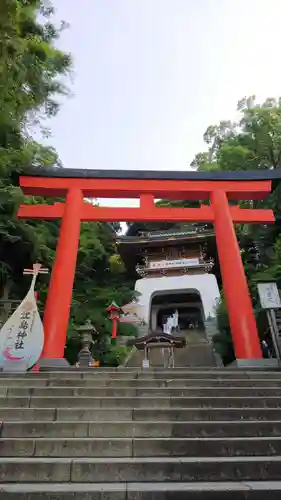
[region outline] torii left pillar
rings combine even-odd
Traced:
[[[64,358],[64,349],[70,309],[76,264],[80,233],[81,212],[83,204],[83,192],[78,188],[72,188],[68,190],[65,202],[55,260],[51,277],[44,315],[44,321],[45,343],[40,365],[51,367],[66,365],[67,361]]]

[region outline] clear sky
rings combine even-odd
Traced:
[[[280,63],[281,39],[281,0],[80,0],[54,0],[58,18],[66,21],[71,25],[63,34],[59,44],[61,48],[72,53],[74,62],[74,80],[71,86],[73,97],[65,101],[59,114],[51,123],[52,137],[48,140],[57,150],[66,168],[183,170],[188,168],[195,154],[204,149],[203,134],[208,125],[234,117],[237,101],[244,96],[255,94],[261,98],[281,95],[281,67]]]

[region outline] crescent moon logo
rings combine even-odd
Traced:
[[[4,357],[7,357],[5,358],[11,361],[18,361],[23,359],[23,357],[16,357],[12,355],[11,354],[8,349],[9,348],[5,348],[2,353]]]

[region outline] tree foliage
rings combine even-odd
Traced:
[[[57,48],[56,42],[66,23],[56,26],[52,23],[53,7],[49,2],[41,0],[1,0],[0,5],[0,103],[1,107],[0,120],[0,299],[21,299],[26,291],[29,283],[28,279],[22,276],[23,268],[29,267],[37,260],[50,269],[54,259],[60,224],[60,221],[25,221],[17,219],[16,215],[19,204],[23,202],[23,195],[14,182],[15,175],[31,166],[54,168],[62,168],[58,155],[53,148],[44,146],[33,139],[32,134],[34,127],[39,128],[45,133],[44,121],[58,113],[60,96],[69,94],[64,82],[71,69],[71,56]],[[115,235],[118,225],[87,223],[82,223],[81,234],[69,330],[70,338],[75,334],[75,328],[89,318],[100,333],[99,350],[108,357],[109,345],[102,338],[109,337],[111,330],[110,321],[104,317],[104,309],[114,299],[122,304],[132,299],[131,284],[127,279],[122,264],[116,255]],[[39,305],[42,310],[47,296],[48,278],[44,277],[39,280]],[[76,339],[68,350],[69,357],[75,359],[80,342]],[[25,203],[51,203],[55,200],[45,200],[25,197]],[[134,328],[124,325],[119,329],[127,334],[134,333]]]
[[[204,139],[207,145],[207,151],[196,155],[192,163],[193,167],[201,171],[254,170],[276,169],[281,167],[281,99],[268,98],[261,104],[257,102],[255,96],[241,99],[238,104],[237,109],[240,116],[238,122],[222,121],[217,125],[208,127],[204,135]],[[243,202],[242,206],[270,208],[274,210],[276,221],[275,225],[243,225],[237,226],[237,233],[239,240],[243,262],[248,280],[259,328],[260,334],[264,334],[264,322],[262,318],[257,295],[256,283],[260,280],[276,281],[281,290],[281,187],[277,188],[264,202]],[[218,308],[218,325],[221,333],[215,339],[215,346],[221,344],[218,350],[227,350],[231,359],[232,346],[229,350],[230,331],[227,312],[223,298]]]
[[[0,124],[0,213],[1,217],[0,228],[0,285],[2,289],[13,284],[19,285],[23,265],[30,265],[36,257],[40,257],[40,242],[38,237],[38,229],[17,219],[16,216],[17,208],[22,199],[21,191],[14,185],[13,178],[15,173],[33,165],[54,167],[59,164],[57,154],[52,148],[43,146],[32,139],[30,129],[34,124],[38,124],[46,117],[54,115],[58,109],[57,97],[61,94],[65,94],[66,90],[59,77],[68,73],[71,63],[70,56],[55,48],[55,41],[59,35],[59,31],[51,22],[52,7],[45,8],[43,2],[22,0],[5,0],[1,2],[0,25],[0,42],[1,46],[0,63],[0,101],[1,105]],[[38,21],[39,12],[43,17],[43,22]]]

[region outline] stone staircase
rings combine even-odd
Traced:
[[[95,369],[84,372],[77,370],[21,375],[0,374],[0,405],[1,435],[0,460],[0,500],[186,500],[269,500],[281,498],[281,372],[243,371],[222,369],[188,369],[138,371],[129,368],[116,370]]]
[[[205,341],[197,343],[193,342],[188,343],[185,347],[179,349],[175,349],[175,368],[210,367],[215,367],[218,363],[218,361],[213,350],[211,343]],[[159,368],[164,366],[164,360],[161,348],[158,349],[154,348],[149,352],[149,362],[151,368]],[[126,366],[138,368],[142,367],[142,363],[144,355],[143,351],[138,351],[135,347],[126,361]]]
[[[184,349],[175,349],[175,366],[179,368],[190,367],[216,367],[216,360],[214,352],[211,343],[194,343],[187,345]]]

